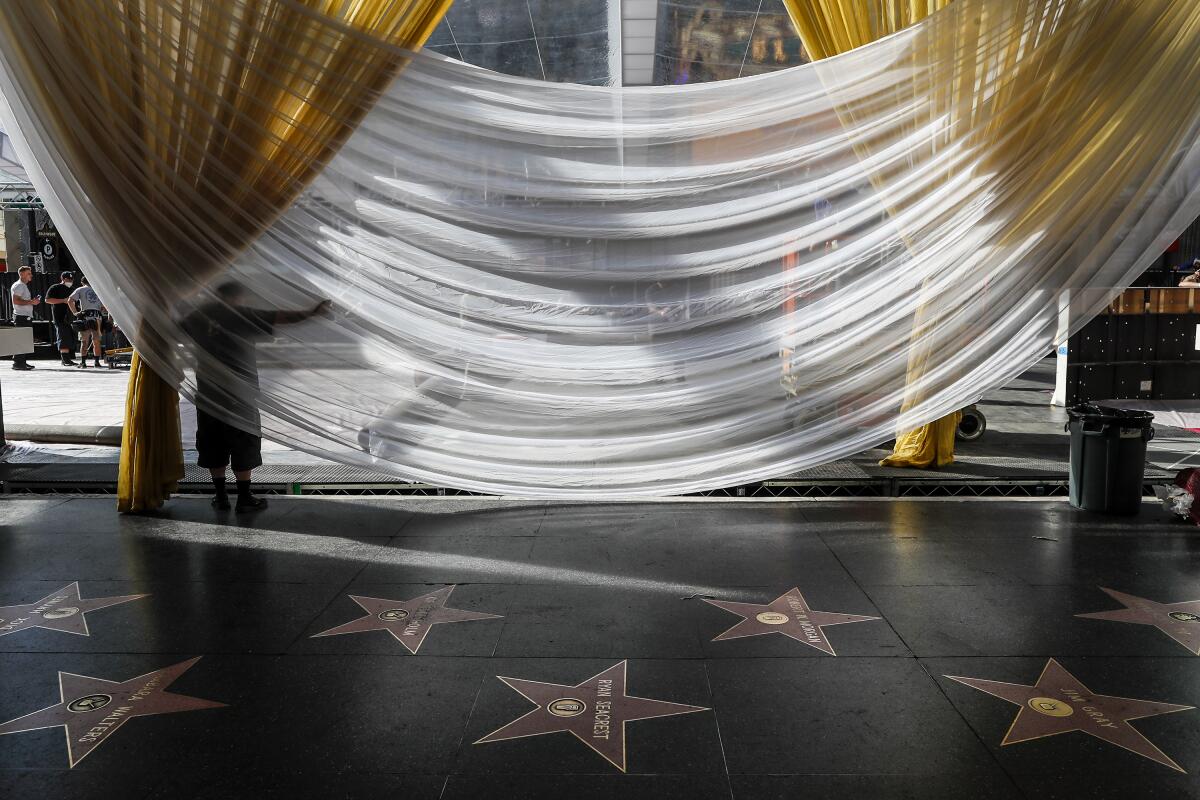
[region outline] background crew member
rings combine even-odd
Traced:
[[[19,327],[33,327],[33,309],[42,302],[40,295],[36,297],[31,296],[29,284],[32,279],[32,271],[30,267],[24,266],[19,268],[18,273],[19,280],[13,284],[10,292],[13,305],[14,324]],[[27,362],[28,354],[18,354],[13,357],[13,370],[32,371],[35,367]]]
[[[101,342],[102,336],[101,326],[104,308],[99,297],[89,285],[86,277],[81,277],[82,285],[73,292],[68,300],[68,306],[72,313],[82,317],[84,325],[81,335],[81,347],[79,368],[87,368],[87,352],[90,339],[94,355],[95,367],[99,368],[102,346]]]
[[[68,302],[73,290],[74,277],[72,272],[66,270],[60,274],[60,282],[47,289],[45,300],[50,305],[61,359],[64,366],[74,366],[75,333],[71,326],[71,313]]]

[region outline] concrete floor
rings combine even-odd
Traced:
[[[1147,505],[1138,519],[1094,517],[1054,500],[551,504],[496,500],[272,498],[269,510],[248,519],[217,513],[202,499],[173,500],[159,517],[119,517],[110,498],[0,497],[0,762],[0,798],[30,798],[630,798],[679,799],[1200,797],[1200,651],[1200,534]]]

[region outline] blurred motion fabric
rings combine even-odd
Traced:
[[[79,1],[0,5],[0,114],[72,251],[155,372],[193,399],[198,369],[257,412],[229,420],[305,452],[438,485],[509,494],[619,496],[691,492],[776,477],[855,453],[950,415],[1018,374],[1068,336],[1059,319],[1087,319],[1150,264],[1200,212],[1200,10],[1192,0],[961,0],[887,37],[809,65],[744,79],[673,87],[621,88],[556,84],[506,76],[397,46],[395,37],[309,5],[282,3],[312,25],[266,63],[238,32],[260,3],[230,0],[212,29],[171,0],[114,6],[139,10],[135,27],[96,15],[115,39],[193,50],[264,87],[252,101],[232,82],[216,97],[192,98],[196,58],[130,59],[156,74],[152,81],[106,77],[129,66],[90,46],[67,58],[43,58],[41,47],[66,35],[33,36],[40,8],[113,6]],[[279,328],[256,346],[253,379],[191,336],[181,322],[218,300],[218,286],[233,279],[245,287],[245,308],[302,310],[331,297],[333,313]],[[46,86],[71,90],[72,105],[48,94]]]
[[[54,69],[41,70],[8,101],[36,108],[36,125],[60,152],[66,173],[57,175],[87,197],[87,219],[75,218],[81,236],[98,227],[124,234],[108,238],[102,259],[142,266],[146,280],[123,282],[119,287],[127,306],[169,308],[176,287],[219,275],[313,179],[406,60],[392,45],[418,49],[441,19],[452,0],[208,0],[202,3],[146,0],[41,0],[0,5],[0,37],[21,49],[9,53],[26,67],[54,64]],[[173,346],[137,316],[132,338],[165,377],[146,376],[147,362],[137,358],[131,370],[118,504],[127,511],[161,506],[182,457],[176,429],[163,421],[179,404],[168,383],[179,383],[167,353]],[[105,264],[88,264],[88,273],[105,272]]]

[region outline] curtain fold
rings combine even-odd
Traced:
[[[135,351],[127,392],[118,483],[118,511],[125,513],[138,513],[158,510],[175,490],[184,473],[179,411],[179,396],[177,390],[145,365]]]
[[[819,60],[843,53],[904,29],[946,6],[954,0],[784,0],[785,5],[800,35],[805,48],[811,59]]]
[[[95,277],[103,296],[129,294],[132,308],[168,307],[179,297],[200,289],[271,225],[336,152],[406,61],[391,46],[420,49],[453,0],[47,0],[0,3],[0,35],[23,44],[23,58],[54,60],[58,67],[24,88],[42,96],[24,99],[46,110],[36,122],[70,159],[73,180],[92,197],[92,210],[128,235],[111,244],[112,274]],[[177,409],[180,372],[175,352],[145,317],[121,320],[141,355],[131,370],[119,498],[121,510],[147,510],[160,506],[176,479],[182,456],[176,425],[163,423]],[[113,279],[128,264],[148,258],[157,262],[159,279],[150,287]],[[126,244],[154,242],[150,252]]]
[[[954,0],[783,0],[811,59],[817,60],[834,56],[865,45],[917,23],[949,4]],[[956,411],[922,427],[899,433],[892,454],[879,463],[884,466],[924,468],[932,465],[940,467],[954,463],[955,432],[961,419],[961,412]],[[927,355],[916,355],[910,362],[915,385],[927,367]],[[962,80],[956,88],[965,94],[973,92],[974,85]],[[906,397],[906,409],[918,405],[921,396]]]

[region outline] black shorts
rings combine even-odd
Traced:
[[[64,348],[74,349],[76,342],[76,338],[75,331],[71,328],[71,320],[67,319],[60,322],[56,322],[55,326],[57,337],[57,343],[60,350]]]
[[[230,466],[236,472],[252,470],[262,465],[261,448],[261,437],[232,426],[222,420],[197,409],[197,422],[196,445],[198,453],[197,466],[210,469]]]

